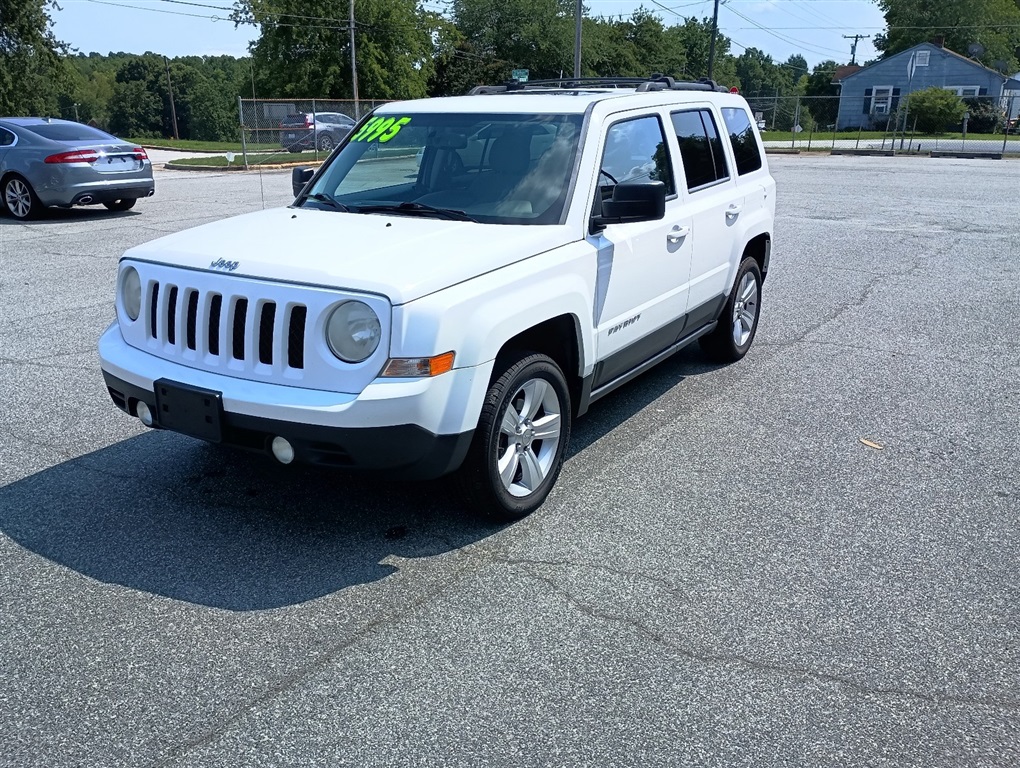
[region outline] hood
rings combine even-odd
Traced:
[[[345,213],[329,210],[285,208],[267,210],[218,221],[157,239],[129,250],[123,257],[210,271],[227,272],[241,276],[318,285],[385,295],[396,306],[570,242],[569,227],[558,225],[499,225],[402,216]]]

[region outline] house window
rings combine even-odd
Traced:
[[[893,86],[886,87],[875,87],[873,93],[872,110],[872,114],[879,115],[888,115],[891,111],[893,96]]]
[[[915,67],[925,67],[929,66],[930,51],[924,50],[926,51],[917,51],[915,54]]]
[[[962,98],[974,98],[980,96],[980,86],[966,86],[962,87],[954,86],[948,86],[943,88],[953,93]]]

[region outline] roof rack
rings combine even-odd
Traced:
[[[678,80],[658,73],[654,73],[647,78],[637,77],[594,77],[543,79],[524,82],[513,80],[496,85],[483,85],[472,88],[467,95],[479,95],[505,93],[540,89],[583,90],[594,88],[632,88],[637,92],[673,90],[728,92],[727,88],[719,85],[713,80],[703,78],[696,81]]]

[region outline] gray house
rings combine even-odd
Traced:
[[[1014,113],[1020,103],[1020,82],[952,51],[931,43],[923,43],[844,76],[838,81],[841,85],[837,129],[866,128],[885,128],[890,118],[897,110],[900,100],[912,92],[936,86],[953,91],[963,98],[984,97],[995,99],[1004,110],[1009,109],[1012,95]]]

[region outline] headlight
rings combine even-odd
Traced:
[[[354,363],[362,362],[374,353],[379,344],[381,336],[381,325],[378,316],[367,304],[359,301],[347,301],[335,308],[331,313],[326,324],[326,339],[330,349],[335,356],[347,362]]]
[[[142,298],[142,291],[140,277],[136,269],[129,267],[123,271],[121,278],[121,300],[125,311],[131,321],[136,321],[140,313]]]

